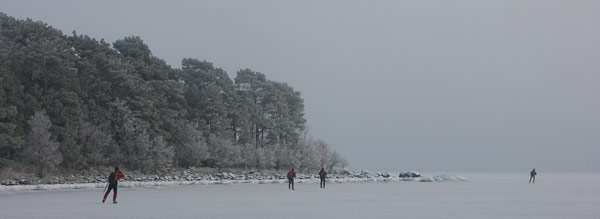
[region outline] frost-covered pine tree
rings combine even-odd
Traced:
[[[88,122],[84,122],[79,130],[79,143],[82,147],[83,153],[86,158],[87,163],[91,165],[105,165],[109,164],[108,160],[105,155],[106,152],[109,151],[109,147],[114,143],[111,136],[104,131],[98,127],[93,125]]]
[[[319,165],[319,162],[317,158],[317,153],[312,142],[307,142],[306,146],[301,147],[299,151],[298,152],[300,156],[299,159],[300,157],[301,166],[298,168],[305,170],[314,170],[318,169]]]
[[[209,156],[208,148],[204,139],[202,133],[199,129],[197,123],[190,123],[183,125],[181,131],[176,133],[178,138],[180,142],[176,147],[176,158],[179,165],[184,167],[199,166],[206,160]]]
[[[274,151],[270,148],[257,148],[256,150],[257,164],[257,168],[260,169],[270,169],[276,166],[276,159]]]
[[[46,173],[46,171],[54,169],[62,160],[62,156],[59,150],[59,144],[54,141],[50,131],[52,124],[45,112],[46,111],[38,111],[27,121],[28,129],[26,136],[26,140],[23,153],[24,158],[35,167],[36,173],[39,177],[43,177]]]
[[[152,145],[150,148],[151,156],[153,163],[153,171],[157,172],[156,171],[161,168],[170,167],[173,162],[174,152],[173,147],[166,142],[162,136],[159,136],[152,139]]]
[[[208,139],[209,150],[210,156],[209,162],[211,166],[220,168],[225,167],[232,167],[237,165],[241,163],[241,160],[239,147],[234,146],[231,141],[230,141],[211,135]]]
[[[109,155],[112,156],[117,156],[119,163],[124,163],[126,167],[146,171],[153,169],[153,163],[151,159],[152,153],[151,155],[150,147],[152,143],[147,131],[149,126],[147,122],[136,117],[127,105],[126,101],[120,101],[118,98],[113,104],[118,119],[115,123],[116,138],[116,142],[119,146],[120,150],[120,154]]]

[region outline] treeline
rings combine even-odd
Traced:
[[[285,169],[290,168],[313,170],[322,166],[329,168],[346,165],[345,161],[324,142],[312,140],[305,131],[304,106],[300,93],[284,83],[269,81],[264,74],[247,69],[238,71],[233,81],[225,71],[208,62],[195,59],[183,59],[181,69],[174,69],[155,56],[139,37],[126,37],[110,45],[103,40],[98,41],[86,35],[73,34],[68,36],[40,21],[19,20],[0,13],[0,169],[11,166],[27,166],[41,176],[54,169],[78,170],[98,166],[119,166],[134,170],[152,172],[167,167],[216,167]]]

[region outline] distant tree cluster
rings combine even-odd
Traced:
[[[346,165],[345,161],[322,141],[315,141],[306,137],[303,100],[298,92],[286,84],[268,80],[264,74],[246,69],[238,71],[233,81],[223,69],[213,67],[211,63],[194,59],[183,59],[181,69],[174,69],[155,56],[139,37],[126,37],[111,44],[74,33],[68,37],[45,23],[29,20],[17,20],[0,12],[0,169],[12,165],[28,165],[40,175],[57,167],[76,170],[97,166],[109,166],[118,165],[129,169],[150,172],[167,167],[179,167],[290,168],[312,170],[321,167],[331,168]]]

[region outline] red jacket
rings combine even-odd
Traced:
[[[118,184],[119,179],[123,178],[126,176],[121,172],[119,170],[118,174],[114,174],[116,173],[112,172],[109,177],[109,182],[111,184]],[[112,179],[114,180],[110,181]]]
[[[117,173],[117,176],[115,180],[116,182],[114,183],[118,183],[119,179],[124,178],[125,178],[125,175],[121,172],[120,171],[118,175]]]
[[[289,171],[287,175],[288,180],[289,179],[292,179],[296,177],[296,173],[293,171]]]

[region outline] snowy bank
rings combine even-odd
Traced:
[[[172,177],[140,177],[124,180],[119,183],[119,187],[125,188],[167,186],[192,185],[218,185],[241,184],[262,184],[287,183],[285,176],[277,174],[271,175],[254,174],[244,175],[237,175],[230,173],[220,173],[211,175],[181,178],[176,176]],[[447,175],[411,177],[406,177],[394,176],[388,173],[372,173],[366,169],[360,172],[346,171],[340,174],[329,174],[326,180],[329,183],[345,183],[362,182],[366,183],[389,182],[455,182],[466,181],[466,177]],[[0,192],[30,191],[35,190],[56,190],[79,189],[86,189],[105,188],[106,183],[94,182],[96,183],[69,183],[49,184],[27,185],[0,185]],[[321,179],[316,175],[310,175],[298,174],[295,183],[306,184],[319,183]]]

